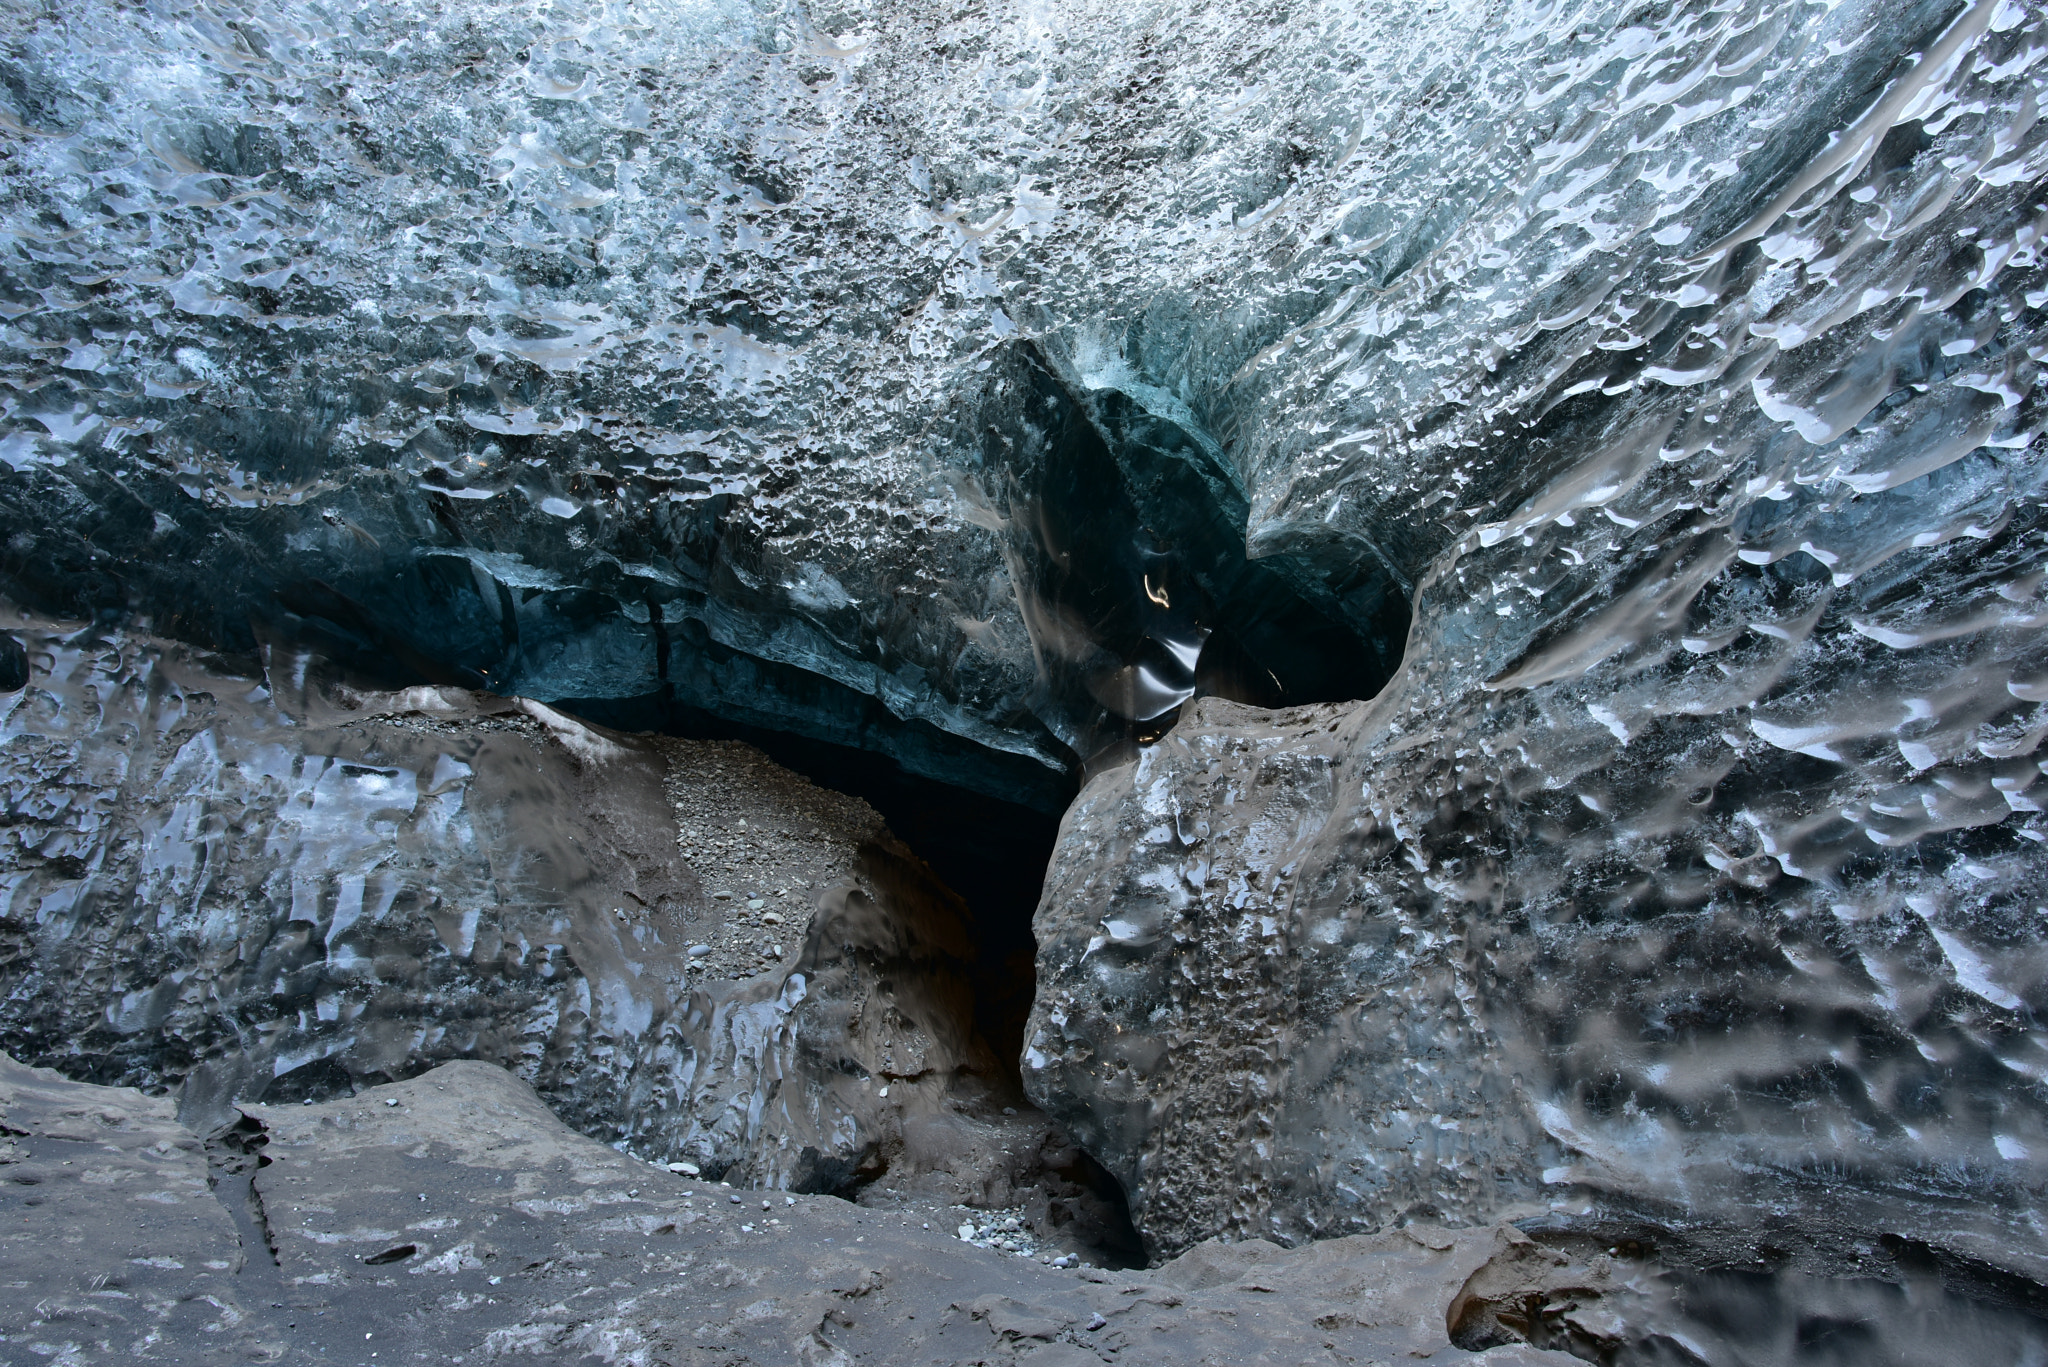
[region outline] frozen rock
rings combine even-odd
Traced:
[[[2032,1232],[2047,1119],[2030,1081],[2043,954],[2028,909],[2048,896],[2032,817],[1990,784],[2016,762],[1984,753],[2031,704],[1996,707],[1944,764],[1916,778],[1895,747],[1874,745],[1822,761],[1760,739],[1749,708],[1687,715],[1694,684],[1743,688],[1745,674],[1655,644],[1581,678],[1527,689],[1393,690],[1374,703],[1267,714],[1205,700],[1141,759],[1092,781],[1068,818],[1040,914],[1040,994],[1026,1051],[1026,1088],[1125,1181],[1138,1229],[1164,1253],[1216,1232],[1290,1242],[1382,1226],[1417,1212],[1477,1221],[1518,1202],[1545,1201],[1565,1220],[1674,1220],[1842,1252],[1873,1230],[2035,1276],[2045,1252]],[[1900,670],[1921,667],[1824,613],[1798,647],[1759,637],[1754,663],[1793,699],[1841,696],[1866,717]],[[1624,689],[1646,710],[1625,744],[1594,713]],[[1963,646],[1979,664],[1953,677],[2002,681],[2000,636]],[[1963,582],[1999,581],[1997,552],[1972,546]]]

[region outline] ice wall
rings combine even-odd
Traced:
[[[1247,361],[1232,392],[1264,398],[1232,447],[1249,473],[1253,546],[1368,542],[1415,574],[1414,630],[1395,682],[1370,703],[1260,714],[1205,702],[1138,763],[1094,779],[1073,809],[1040,915],[1041,979],[1026,1079],[1127,1181],[1138,1226],[1162,1252],[1214,1233],[1301,1240],[1438,1214],[1473,1220],[1536,1207],[1565,1228],[1689,1231],[1729,1266],[1801,1257],[1842,1268],[1880,1236],[2040,1278],[2042,917],[2042,503],[2041,428],[2042,18],[2036,9],[1992,4],[1911,9],[1696,7],[1624,24],[1532,27],[1513,65],[1495,65],[1502,29],[1451,59],[1463,74],[1379,152],[1408,168],[1346,211],[1384,268]]]
[[[173,1094],[183,1119],[202,1134],[233,1118],[236,1104],[324,1100],[464,1057],[514,1069],[575,1127],[654,1159],[684,1159],[740,1184],[832,1191],[892,1160],[896,1180],[935,1179],[957,1199],[986,1200],[1019,1166],[962,1161],[961,1144],[902,1156],[905,1130],[929,1121],[975,1131],[954,1112],[1015,1088],[976,1026],[973,918],[860,800],[817,788],[741,745],[616,736],[534,703],[427,686],[391,693],[350,688],[317,660],[274,651],[265,676],[238,676],[216,658],[134,632],[30,619],[11,623],[26,646],[30,680],[0,698],[0,784],[9,817],[0,860],[0,1041],[69,1073]]]

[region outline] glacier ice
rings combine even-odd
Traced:
[[[158,631],[236,653],[295,643],[396,682],[466,683],[651,723],[680,708],[866,746],[950,781],[1056,808],[1090,759],[1042,904],[1029,1085],[1119,1176],[1155,1252],[1217,1234],[1291,1241],[1423,1218],[1676,1227],[1725,1268],[1767,1244],[1831,1273],[1878,1235],[2041,1282],[2043,860],[2042,397],[2048,23],[2022,0],[1090,5],[250,4],[12,10],[3,25],[0,566],[6,590],[45,612],[139,614]]]
[[[1095,777],[1069,814],[1038,922],[1042,956],[1026,1083],[1127,1183],[1138,1228],[1164,1253],[1216,1233],[1297,1241],[1427,1216],[1479,1220],[1539,1204],[1560,1224],[1688,1228],[1724,1264],[1750,1265],[1760,1239],[1822,1265],[1877,1234],[2039,1277],[2041,928],[2042,548],[2040,234],[2039,13],[2013,5],[1910,10],[1677,7],[1652,24],[1540,30],[1514,66],[1473,65],[1521,93],[1504,121],[1460,124],[1479,155],[1432,163],[1438,219],[1360,217],[1426,249],[1321,310],[1251,363],[1284,421],[1238,449],[1254,493],[1250,542],[1363,536],[1414,574],[1414,625],[1400,672],[1372,701],[1260,714],[1204,700],[1130,766]]]
[[[921,48],[884,40],[887,12],[817,23],[800,13],[700,6],[258,7],[84,8],[47,21],[20,15],[10,61],[12,302],[0,359],[22,395],[4,414],[18,587],[48,611],[139,610],[165,630],[243,652],[280,631],[367,666],[551,699],[671,704],[886,751],[909,767],[1056,808],[1075,762],[1119,727],[1188,696],[1188,621],[1155,643],[1123,582],[1015,583],[1049,553],[1043,444],[1064,431],[1126,451],[1128,537],[1204,543],[1182,573],[1201,590],[1221,672],[1298,699],[1374,692],[1398,653],[1406,602],[1393,571],[1371,558],[1328,567],[1285,553],[1245,562],[1248,492],[1184,378],[1143,376],[1100,353],[1094,308],[1063,326],[1032,311],[1058,302],[1022,277],[1051,242],[1086,271],[1090,229],[1061,197],[1049,122],[1087,72],[967,103],[926,88]],[[1290,637],[1300,627],[1334,649],[1261,664],[1242,636]],[[1053,35],[1020,18],[1012,75],[1054,63]],[[952,167],[940,150],[986,142],[986,165]],[[1140,552],[1110,548],[1102,573]]]

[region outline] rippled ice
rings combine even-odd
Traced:
[[[1100,627],[1035,603],[1032,374],[1043,369],[1111,439],[1128,478],[1191,461],[1215,507],[1152,507],[1154,518],[1245,517],[1249,543],[1373,643],[1380,597],[1426,582],[1466,534],[1500,560],[1433,633],[1503,662],[1562,604],[1626,576],[1647,536],[1670,542],[1671,587],[1583,627],[1590,641],[1627,641],[1725,562],[1801,554],[1845,583],[1905,546],[1986,531],[2032,484],[2013,458],[2033,437],[2040,23],[2018,3],[1809,6],[1760,0],[1634,14],[1620,5],[1022,6],[987,10],[681,5],[80,6],[8,15],[4,434],[12,572],[56,606],[140,605],[180,631],[234,644],[282,606],[336,649],[370,649],[539,697],[621,698],[666,690],[718,712],[882,744],[931,769],[975,774],[976,752],[1064,765],[1087,743],[1091,694],[1060,679]],[[818,678],[880,704],[869,721],[826,720]],[[1685,505],[1715,532],[1697,548],[1653,527]],[[910,721],[969,742],[956,752],[892,739]],[[1526,680],[1583,656],[1562,646]]]

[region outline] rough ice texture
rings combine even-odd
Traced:
[[[1493,172],[1424,262],[1377,291],[1362,289],[1254,365],[1277,388],[1274,439],[1241,457],[1261,472],[1252,539],[1363,529],[1416,572],[1415,622],[1401,674],[1372,702],[1262,714],[1204,701],[1136,763],[1094,779],[1071,811],[1039,918],[1041,983],[1025,1078],[1126,1181],[1140,1231],[1166,1252],[1218,1231],[1298,1241],[1430,1212],[1463,1220],[1548,1192],[1560,1220],[1629,1218],[1730,1229],[1795,1251],[1895,1234],[2038,1277],[2048,1264],[2038,1221],[2048,1157],[2044,1038],[2044,667],[2037,237],[2046,140],[2034,120],[2044,41],[2038,12],[1987,5],[1913,12],[1725,7],[1520,50],[1521,114],[1486,130]]]
[[[868,744],[984,788],[1069,760],[1097,734],[1096,624],[1046,607],[1038,451],[1064,411],[1096,428],[1138,506],[1176,469],[1202,497],[1157,501],[1193,529],[1241,516],[1244,547],[1374,646],[1390,586],[1414,601],[1401,672],[1369,702],[1264,717],[1203,701],[1142,761],[1098,777],[1075,808],[1044,907],[1035,1087],[1116,1165],[1158,1250],[1218,1232],[1296,1238],[1555,1195],[1559,1210],[1904,1231],[2040,1275],[2044,1121],[2039,763],[2048,677],[2041,626],[2043,17],[2016,0],[1393,6],[1332,4],[612,9],[574,6],[10,12],[7,231],[5,574],[41,599],[150,610],[163,628],[235,645],[244,615],[543,697],[669,697]]]
[[[123,9],[11,14],[1,225],[11,243],[0,359],[20,395],[7,406],[1,515],[11,577],[48,607],[140,607],[176,633],[247,649],[250,616],[309,629],[322,644],[467,683],[551,699],[665,696],[724,715],[884,749],[916,769],[1047,804],[1097,718],[1098,701],[1063,669],[1102,652],[1100,621],[1075,621],[1010,572],[1045,544],[1031,437],[1030,372],[1199,469],[1196,507],[1164,509],[1164,521],[1243,523],[1250,494],[1203,417],[1240,361],[1342,291],[1359,263],[1333,238],[1290,266],[1275,255],[1343,197],[1346,122],[1374,101],[1348,77],[1310,130],[1259,95],[1188,112],[1185,130],[1131,130],[1127,95],[1155,108],[1151,30],[1179,28],[1175,14],[1071,26],[1030,10],[959,29],[940,11],[504,5]],[[1325,569],[1281,558],[1269,566],[1364,643],[1398,594],[1390,568],[1351,549]],[[1130,345],[1186,353],[1191,367],[1161,375],[1116,359]],[[1268,58],[1291,61],[1323,38],[1275,28]],[[1137,583],[1089,586],[1142,607]]]

